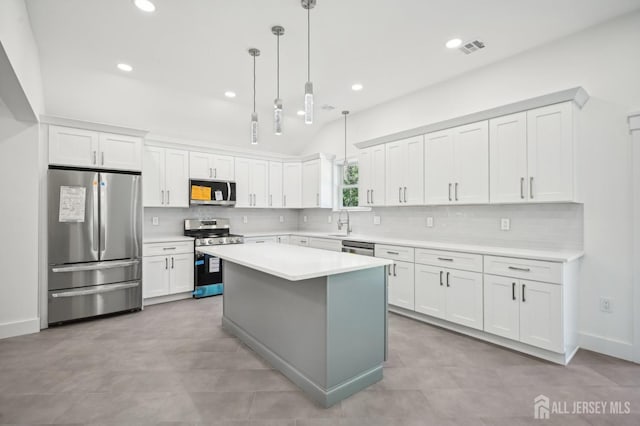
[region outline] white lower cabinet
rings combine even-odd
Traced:
[[[502,276],[486,275],[485,286],[485,331],[555,352],[564,353],[563,333],[562,285],[516,279]]]
[[[289,244],[296,245],[305,246],[309,246],[309,238],[295,235],[291,235],[289,238]]]
[[[309,238],[309,247],[339,252],[342,250],[342,242],[343,241],[339,240],[320,238]]]
[[[247,244],[255,244],[274,243],[278,243],[277,238],[279,237],[273,236],[266,236],[264,237],[252,237],[244,238],[244,243]]]
[[[427,315],[446,320],[469,327],[479,329],[483,329],[483,279],[481,273],[449,269],[428,265],[417,264],[415,271],[415,311]]]
[[[169,242],[165,243],[158,243],[144,244],[143,271],[143,295],[145,299],[193,291],[194,287],[194,255],[192,242]]]
[[[287,235],[283,235],[281,236],[277,236],[276,238],[276,242],[279,244],[289,244],[290,242],[290,237]]]
[[[415,297],[414,286],[414,264],[409,262],[395,261],[395,263],[389,267],[388,286],[388,303],[409,310],[414,310]]]

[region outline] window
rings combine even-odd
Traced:
[[[341,203],[341,208],[358,208],[358,192],[359,172],[357,160],[349,160],[348,167],[346,173],[344,171],[344,167],[342,164],[339,168],[340,174],[342,178],[340,187]]]

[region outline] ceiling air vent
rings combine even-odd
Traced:
[[[462,52],[466,54],[470,54],[485,47],[485,45],[482,41],[478,40],[474,40],[462,44],[459,48]]]

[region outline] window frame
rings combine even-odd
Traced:
[[[350,164],[358,164],[358,183],[354,184],[344,184],[344,169],[343,171],[344,158],[340,160],[335,160],[336,192],[336,201],[334,211],[346,210],[351,211],[371,211],[371,207],[363,206],[345,207],[343,204],[344,197],[343,192],[344,189],[348,189],[357,188],[359,195],[360,187],[360,175],[359,162],[357,157],[347,157],[347,162]],[[358,203],[360,198],[358,197]]]

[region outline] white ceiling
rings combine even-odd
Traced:
[[[257,60],[257,100],[261,123],[260,150],[297,154],[325,122],[339,119],[342,108],[356,112],[561,37],[640,7],[640,0],[429,0],[321,0],[311,13],[312,39],[311,77],[316,91],[316,122],[307,127],[295,113],[301,107],[306,77],[306,12],[296,0],[154,0],[158,11],[149,15],[135,8],[131,0],[27,0],[32,26],[40,50],[47,114],[145,128],[156,134],[221,143],[245,148],[249,147],[249,125],[252,97],[252,62],[246,48],[257,47],[263,52]],[[275,37],[269,29],[278,23],[286,29],[281,41],[281,94],[286,112],[285,135],[273,136],[270,112],[275,94]],[[444,43],[452,37],[483,40],[488,47],[469,56],[444,48]],[[116,70],[117,62],[129,62],[135,69],[129,75]],[[355,81],[364,84],[364,91],[354,93],[350,88]],[[233,100],[223,97],[226,90],[234,90],[238,96]],[[325,103],[337,107],[329,113],[318,108]]]

